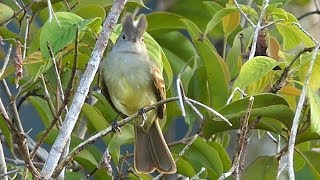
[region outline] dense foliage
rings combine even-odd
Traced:
[[[255,0],[251,6],[241,5],[242,10],[255,25],[261,20],[263,28],[258,35],[255,57],[248,60],[255,28],[245,19],[233,1],[213,1],[177,0],[162,11],[153,11],[148,9],[142,0],[128,0],[123,13],[136,11],[137,7],[147,14],[148,26],[145,38],[149,54],[163,69],[167,90],[167,97],[177,96],[176,79],[180,72],[182,85],[186,96],[213,108],[229,120],[232,126],[206,109],[197,106],[198,114],[186,103],[186,116],[184,120],[188,127],[188,131],[183,139],[171,144],[170,149],[177,160],[177,173],[187,177],[194,177],[204,166],[205,170],[200,174],[200,178],[216,179],[232,167],[233,154],[239,150],[233,148],[228,154],[226,150],[230,143],[237,144],[230,140],[232,130],[237,130],[247,113],[250,96],[254,97],[249,123],[249,133],[246,137],[246,142],[254,131],[261,138],[268,137],[267,133],[278,138],[279,150],[268,156],[261,156],[246,167],[243,177],[247,179],[265,178],[276,179],[281,157],[286,156],[292,123],[303,87],[307,86],[307,99],[303,106],[299,123],[294,156],[295,173],[307,175],[315,179],[320,179],[319,152],[313,149],[319,147],[320,131],[320,57],[318,51],[309,84],[304,84],[316,44],[298,25],[299,21],[294,15],[284,9],[288,2],[284,0],[273,0],[265,10],[265,16],[259,19],[263,1]],[[62,107],[69,103],[62,100],[55,70],[48,48],[48,43],[54,55],[66,99],[71,99],[90,57],[103,22],[113,2],[112,0],[51,0],[55,15],[50,23],[46,1],[23,0],[22,11],[13,1],[5,0],[0,5],[1,59],[5,59],[10,43],[14,48],[9,64],[0,78],[20,87],[10,100],[32,105],[39,115],[40,119],[27,119],[28,123],[42,123],[44,127],[33,140],[38,140]],[[104,150],[100,147],[107,147],[112,159],[113,176],[148,179],[154,175],[137,174],[132,167],[132,154],[126,152],[127,144],[133,144],[133,125],[129,123],[121,127],[121,133],[111,133],[102,138],[100,145],[94,144],[84,149],[74,158],[74,162],[66,172],[66,178],[83,177],[97,169],[93,176],[98,179],[112,178],[105,167],[99,167]],[[97,74],[72,136],[70,150],[87,138],[110,126],[116,115],[103,95],[97,92],[99,75]],[[3,145],[9,148],[8,156],[16,155],[21,158],[15,149],[15,137],[1,116],[0,124],[1,133],[4,137]],[[180,106],[176,102],[167,103],[166,120],[163,124],[163,132],[167,131],[181,115]],[[59,130],[58,124],[46,137],[44,142],[49,148],[54,142]],[[8,170],[17,169],[19,175],[24,174],[23,167],[7,161]],[[111,37],[111,43],[115,41],[121,30],[121,25],[117,25]],[[236,88],[242,89],[248,96],[244,97],[236,90],[231,102],[227,103],[229,97]],[[190,140],[194,140],[183,155],[179,155]],[[200,134],[195,140],[191,138],[195,133]],[[48,90],[50,97],[45,92],[45,85]],[[203,121],[199,116],[199,112],[204,116]],[[76,74],[71,70],[76,67]],[[46,159],[38,160],[43,163]],[[1,98],[7,95],[2,93]],[[41,163],[38,167],[41,170]]]

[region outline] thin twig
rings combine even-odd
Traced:
[[[269,91],[271,93],[276,93],[286,84],[286,80],[289,74],[289,71],[293,65],[300,56],[306,52],[310,52],[314,50],[314,47],[308,47],[303,49],[297,54],[286,68],[285,68],[277,81],[272,87]]]
[[[254,27],[253,39],[252,40],[251,50],[249,56],[249,60],[253,58],[255,54],[256,50],[256,46],[259,33],[262,27],[263,20],[265,16],[266,10],[269,4],[269,0],[264,0],[263,3],[261,10],[260,17],[257,23]]]
[[[226,105],[230,104],[230,103],[232,100],[234,96],[235,92],[239,91],[243,97],[246,97],[247,95],[245,92],[238,87],[236,87],[231,94],[228,99]]]
[[[62,85],[60,76],[56,61],[54,54],[50,45],[49,40],[47,43],[47,47],[50,55],[50,59],[51,59],[54,66],[54,69],[57,83],[58,89],[58,93],[57,93],[60,97],[63,102],[65,98]],[[68,110],[66,106],[65,107],[65,111],[68,112]]]
[[[102,30],[97,41],[86,69],[80,81],[79,85],[68,113],[65,118],[64,122],[57,138],[52,147],[47,160],[41,173],[44,179],[48,179],[52,177],[53,172],[57,165],[63,149],[67,142],[69,137],[70,137],[77,120],[80,113],[80,110],[89,91],[90,86],[98,69],[100,62],[112,31],[115,26],[127,0],[115,0],[113,5],[105,21],[104,22]],[[60,174],[61,168],[55,177]]]
[[[232,123],[222,115],[210,107],[206,105],[194,100],[190,98],[186,98],[193,103],[202,107],[208,110],[220,118],[227,123],[228,123],[229,126],[232,126]]]
[[[198,173],[194,176],[189,179],[192,180],[199,180],[200,179],[199,176],[207,169],[204,167],[202,167]]]
[[[2,26],[6,23],[17,17],[20,13],[26,11],[27,7],[28,8],[35,3],[33,0],[32,2],[25,6],[21,9],[19,11],[15,12],[14,13],[11,17],[1,22],[0,21],[0,26]]]
[[[28,146],[26,144],[26,140],[24,134],[22,133],[16,128],[14,124],[10,119],[6,111],[2,102],[1,97],[0,100],[0,111],[2,118],[3,116],[4,121],[9,129],[10,129],[11,134],[12,133],[15,140],[16,141],[20,151],[20,153],[22,156],[26,164],[26,166],[30,171],[36,180],[40,178],[40,173],[39,173],[29,157],[30,157],[29,154]]]
[[[26,28],[24,38],[24,43],[23,47],[24,45],[23,49],[24,47],[22,59],[25,59],[26,58],[27,48],[28,33],[29,31],[30,19],[28,15],[26,15]]]
[[[249,22],[251,26],[255,27],[255,25],[248,17],[243,11],[239,4],[238,4],[237,0],[234,0],[234,2],[238,9],[245,19]]]
[[[293,158],[295,142],[296,138],[299,121],[301,113],[306,96],[310,76],[312,72],[313,67],[317,54],[319,50],[320,45],[318,42],[313,52],[312,58],[307,72],[306,78],[302,91],[298,104],[296,109],[295,114],[292,125],[289,141],[288,146],[288,168],[289,176],[290,180],[294,180],[295,178],[293,162]]]

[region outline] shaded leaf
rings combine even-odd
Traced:
[[[109,151],[112,158],[115,164],[117,165],[119,161],[120,155],[120,146],[125,144],[130,143],[133,141],[134,134],[134,130],[133,125],[129,124],[127,124],[121,127],[121,133],[118,133],[114,134],[108,145]]]
[[[244,174],[244,179],[249,180],[253,180],[257,179],[258,176],[260,178],[258,179],[272,180],[276,180],[277,178],[278,162],[275,157],[269,156],[260,156],[262,157],[258,157],[253,163],[252,162],[246,171],[245,176]]]
[[[229,73],[227,69],[226,65],[222,58],[218,55],[213,46],[206,37],[203,42],[198,40],[199,36],[201,33],[198,27],[192,22],[188,20],[182,20],[186,26],[189,33],[195,45],[204,64],[205,65],[209,91],[210,103],[214,108],[219,108],[223,106],[227,100],[228,96],[228,90],[227,83],[229,80]]]

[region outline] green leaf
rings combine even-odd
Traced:
[[[254,101],[251,113],[250,123],[255,117],[261,116],[262,117],[269,117],[268,121],[273,120],[277,120],[277,122],[280,122],[289,128],[291,127],[291,122],[294,116],[294,114],[290,108],[288,107],[288,103],[281,97],[277,95],[273,94],[261,94],[254,96]],[[229,130],[238,129],[239,125],[239,118],[244,117],[247,111],[248,101],[249,103],[249,97],[242,99],[231,103],[231,104],[227,105],[219,110],[219,113],[225,117],[231,122],[233,126],[230,126],[218,117],[214,117],[211,119],[206,120],[203,128],[204,136],[205,138],[209,138],[214,134],[220,132]],[[258,123],[257,129],[262,129],[270,131],[277,133],[282,130],[282,126],[278,127],[274,127],[269,125],[278,125],[274,123],[269,123],[265,121]],[[215,120],[219,120],[221,121],[213,121]]]
[[[89,146],[84,150],[88,150],[93,157],[94,157],[96,162],[98,162],[100,161],[102,157],[102,153],[101,152],[97,147],[93,146]],[[45,143],[52,145],[55,141],[59,133],[59,131],[55,129],[53,129],[48,135],[45,140]],[[71,137],[70,148],[71,149],[75,148],[78,145],[83,142],[83,140],[77,137],[72,135]],[[38,138],[41,134],[40,132],[37,137]]]
[[[258,56],[251,59],[244,64],[241,69],[238,77],[235,82],[233,86],[233,89],[237,87],[241,88],[242,89],[250,85],[259,80],[269,73],[273,68],[279,64],[278,62],[268,57],[264,56]]]
[[[311,121],[311,131],[318,133],[320,136],[320,96],[318,91],[314,91],[310,89],[308,89],[307,92],[307,96],[310,103],[311,115],[310,117]]]
[[[97,17],[101,17],[99,18],[104,19],[106,17],[106,13],[104,8],[100,6],[96,5],[89,5],[87,6],[83,6],[76,9],[75,13],[85,19],[89,19]],[[92,13],[93,12],[95,13]]]
[[[96,99],[97,97],[97,102],[93,105],[101,114],[110,125],[117,116],[117,114],[113,109],[109,103],[106,99],[103,94],[96,92],[92,92],[92,94]]]
[[[14,148],[13,145],[13,140],[12,135],[6,123],[5,122],[5,121],[1,115],[0,118],[0,129],[2,134],[3,134],[5,138],[6,146],[7,144],[11,152],[13,152]]]
[[[319,162],[320,158],[318,157],[320,157],[320,153],[315,151],[303,151],[301,155],[304,157],[307,164],[311,171],[314,178],[315,179],[319,179],[320,177],[320,166]]]
[[[221,161],[223,166],[223,172],[227,172],[231,167],[231,161],[228,155],[228,154],[225,149],[222,145],[216,142],[212,141],[208,141],[207,143],[213,148],[216,150],[219,155]]]
[[[201,58],[204,63],[206,70],[208,85],[209,90],[210,104],[215,108],[219,108],[223,106],[227,100],[228,96],[228,88],[227,83],[229,80],[229,73],[227,69],[226,65],[222,58],[218,55],[210,41],[206,37],[203,42],[198,40],[199,36],[201,33],[198,27],[192,22],[188,20],[182,20],[187,28],[188,31],[196,47]]]
[[[13,9],[5,4],[1,3],[0,4],[0,23],[1,23],[11,18],[14,14],[14,13]]]
[[[34,107],[37,111],[45,127],[48,127],[53,119],[53,117],[47,102],[41,98],[36,96],[30,96],[28,99],[28,100]]]
[[[192,177],[196,174],[191,164],[186,160],[184,160],[181,156],[176,163],[177,167],[177,173],[181,174],[187,177]],[[174,154],[174,159],[178,158],[176,157],[178,156]]]
[[[120,146],[132,142],[134,137],[134,130],[133,125],[129,124],[127,124],[121,127],[121,133],[118,133],[114,134],[108,145],[109,151],[114,162],[117,165],[119,161],[120,155]]]
[[[97,133],[98,132],[101,131],[109,127],[109,125],[108,123],[97,109],[93,106],[86,103],[85,102],[81,110],[88,119],[88,120],[95,129]],[[102,138],[105,143],[108,144],[110,139],[109,140],[108,136],[105,136]]]
[[[296,25],[292,24],[292,22],[280,22],[276,24],[276,27],[280,34],[281,34],[283,41],[283,49],[286,50],[291,50],[295,48],[299,45],[303,44],[304,46],[309,47],[315,46],[315,45],[311,38],[306,35],[303,31],[299,29]]]
[[[57,12],[56,15],[60,23],[61,27],[59,27],[58,23],[54,20],[51,22],[48,21],[43,25],[40,36],[40,49],[45,59],[49,59],[50,58],[49,53],[47,47],[47,42],[49,42],[53,51],[53,53],[56,53],[67,45],[74,42],[76,29],[78,25],[79,26],[79,30],[84,30],[91,24],[102,19],[98,18],[87,20],[85,20],[79,16],[75,14],[67,12]]]
[[[180,21],[180,19],[184,19],[183,17],[176,14],[171,13],[167,12],[155,12],[147,15],[148,27],[147,31],[152,35],[157,34],[161,35],[166,31],[170,31],[174,30],[183,29],[185,28],[184,24]]]
[[[249,180],[256,180],[258,176],[260,180],[276,180],[277,178],[278,162],[276,158],[271,156],[260,156],[262,157],[258,157],[253,163],[252,162],[246,171],[245,176],[244,174],[244,179]]]
[[[208,23],[204,33],[204,37],[205,36],[221,21],[224,17],[233,13],[238,12],[238,8],[235,6],[228,6],[228,7],[221,9],[216,13],[214,15]],[[242,5],[241,6],[242,10],[246,13],[254,16],[257,17],[255,10],[248,6]]]
[[[215,149],[208,145],[206,141],[205,140],[201,138],[197,138],[194,142],[192,146],[194,146],[206,159],[209,163],[212,169],[219,175],[221,175],[223,172],[223,165],[219,156],[219,154]]]
[[[247,27],[249,28],[244,29],[238,33],[237,34],[234,39],[232,46],[226,59],[226,63],[229,70],[231,79],[235,78],[238,74],[241,68],[242,64],[242,55],[240,50],[241,48],[241,43],[244,43],[243,44],[245,50],[249,45],[251,37],[253,33],[253,28],[251,27]],[[239,37],[242,34],[244,38],[242,40],[242,42],[241,42]]]
[[[302,154],[303,151],[307,151],[310,150],[310,142],[305,142],[300,144],[299,144],[295,146],[294,157],[293,156],[294,160],[294,171],[297,172],[304,168],[304,167],[306,163],[306,162]]]

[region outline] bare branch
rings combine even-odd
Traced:
[[[1,179],[6,180],[8,179],[7,174],[7,168],[5,160],[4,153],[1,141],[0,139],[0,175]]]
[[[289,141],[288,146],[288,160],[289,176],[290,180],[294,180],[295,178],[293,163],[293,159],[295,143],[299,121],[303,106],[306,96],[309,80],[310,77],[312,72],[313,67],[317,54],[319,50],[320,45],[318,42],[313,52],[312,58],[307,72],[306,78],[298,104],[296,109],[295,114],[292,125]]]
[[[102,30],[97,41],[86,69],[81,79],[69,111],[66,116],[63,124],[59,134],[55,142],[52,147],[47,160],[41,173],[44,179],[49,179],[51,176],[58,162],[62,152],[71,134],[80,113],[81,108],[88,93],[91,84],[98,69],[104,51],[107,45],[108,41],[113,29],[117,22],[121,12],[127,0],[115,0],[113,5],[105,21],[104,22]]]

